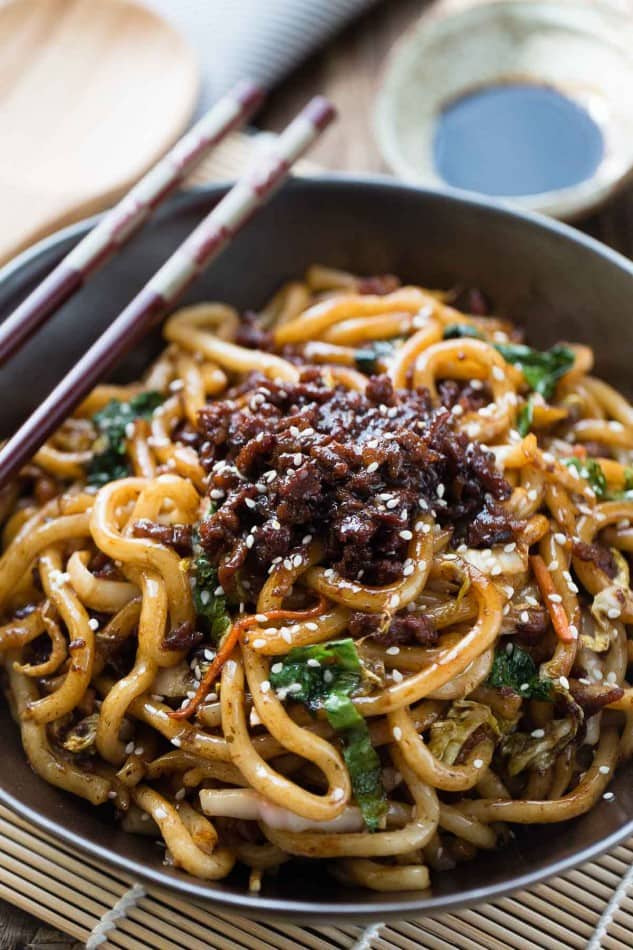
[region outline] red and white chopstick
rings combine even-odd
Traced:
[[[0,326],[0,366],[4,363],[51,314],[82,285],[87,276],[101,265],[128,240],[156,208],[227,134],[244,123],[262,101],[264,93],[252,82],[242,81],[217,102],[196,124],[125,196],[119,203],[102,217],[100,221],[65,257],[47,277]]]
[[[292,165],[314,142],[334,118],[335,110],[325,98],[317,97],[309,103],[280,135],[260,161],[239,180],[158,271],[0,451],[0,487],[28,460],[80,401],[112,368],[116,362],[173,304],[194,279],[221,251],[253,214],[271,195],[287,176]]]

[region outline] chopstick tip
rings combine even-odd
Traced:
[[[265,98],[265,91],[260,85],[248,79],[242,79],[236,86],[234,93],[235,98],[245,110],[251,111],[258,107]]]
[[[326,128],[337,116],[337,111],[334,105],[324,96],[319,95],[312,98],[305,108],[304,114],[313,124],[320,131]]]

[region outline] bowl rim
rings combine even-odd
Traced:
[[[188,875],[176,876],[145,865],[136,859],[115,853],[27,806],[4,788],[0,776],[0,802],[43,831],[112,868],[137,878],[143,882],[207,902],[212,906],[248,917],[317,923],[334,921],[368,923],[403,917],[420,918],[488,902],[539,883],[598,857],[633,834],[633,814],[617,831],[567,856],[544,863],[540,868],[513,876],[502,883],[477,886],[456,894],[420,896],[397,900],[385,898],[372,904],[371,897],[363,905],[351,900],[338,903],[321,901],[317,903],[258,894],[208,890],[210,884]],[[351,187],[370,190],[381,189],[411,193],[433,200],[444,200],[510,219],[518,219],[529,226],[549,232],[583,247],[625,272],[633,279],[633,262],[595,239],[566,224],[537,213],[509,207],[503,203],[445,188],[428,188],[377,174],[326,173],[290,179],[285,188],[315,190],[327,187],[343,191]],[[21,253],[0,269],[0,286],[57,246],[87,233],[103,215],[97,214],[55,232]],[[166,218],[176,210],[197,206],[227,190],[229,183],[225,181],[201,185],[176,194],[157,212],[156,219]]]

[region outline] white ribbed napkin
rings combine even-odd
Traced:
[[[186,37],[199,55],[203,80],[200,110],[207,108],[210,103],[242,77],[247,77],[267,87],[274,85],[356,16],[374,4],[377,0],[143,0],[148,5],[175,25]]]

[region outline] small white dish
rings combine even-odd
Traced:
[[[447,106],[480,88],[516,83],[529,83],[552,88],[584,109],[599,128],[603,138],[603,154],[590,176],[575,184],[538,193],[505,195],[494,194],[495,198],[528,210],[543,212],[558,218],[571,219],[602,203],[624,182],[633,169],[633,58],[630,53],[633,29],[630,17],[600,3],[546,2],[539,0],[499,0],[441,16],[425,14],[418,25],[398,43],[390,59],[376,105],[376,133],[383,156],[393,171],[406,180],[433,187],[449,187],[435,166],[434,144],[440,116]]]

